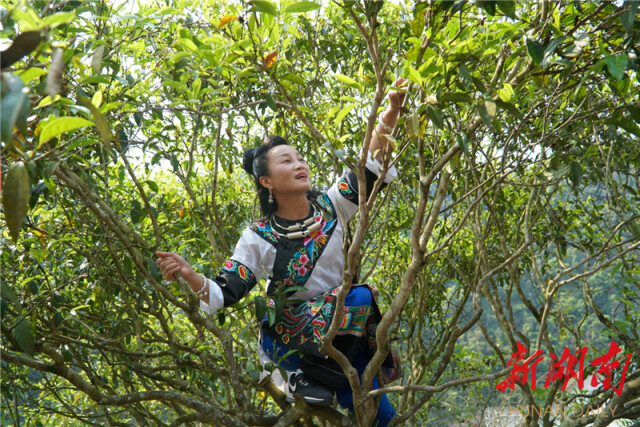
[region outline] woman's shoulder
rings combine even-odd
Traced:
[[[277,236],[271,226],[270,221],[266,218],[262,218],[252,222],[246,229],[246,230],[256,234],[268,242],[274,244],[277,242]]]

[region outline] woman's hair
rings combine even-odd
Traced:
[[[257,147],[253,147],[246,150],[243,155],[243,169],[253,178],[256,185],[257,193],[260,205],[261,212],[264,217],[271,217],[275,212],[277,208],[277,204],[274,198],[273,203],[269,203],[269,190],[261,184],[259,180],[260,176],[269,176],[267,154],[270,149],[279,145],[289,145],[287,140],[279,136],[270,136],[263,144]]]
[[[269,203],[269,190],[261,184],[259,180],[260,176],[269,176],[267,154],[270,149],[279,145],[290,145],[286,139],[276,135],[268,137],[262,145],[245,150],[243,157],[243,162],[242,167],[253,179],[256,185],[257,193],[260,205],[261,214],[266,218],[273,216],[277,209],[277,202],[274,198],[272,203]],[[307,192],[307,197],[311,200],[315,200],[321,193],[318,189],[312,189]]]

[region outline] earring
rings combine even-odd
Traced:
[[[269,191],[269,195],[268,202],[269,204],[273,204],[273,201],[274,203],[272,192],[270,188]]]

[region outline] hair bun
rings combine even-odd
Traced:
[[[252,147],[245,150],[243,156],[243,161],[242,166],[243,168],[249,175],[254,176],[253,164],[255,157],[256,148]]]

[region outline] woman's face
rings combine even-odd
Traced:
[[[311,189],[310,182],[310,170],[307,164],[299,152],[291,146],[287,145],[278,145],[268,151],[267,156],[269,176],[264,176],[260,178],[261,184],[267,188],[271,189],[274,195],[306,192]]]

